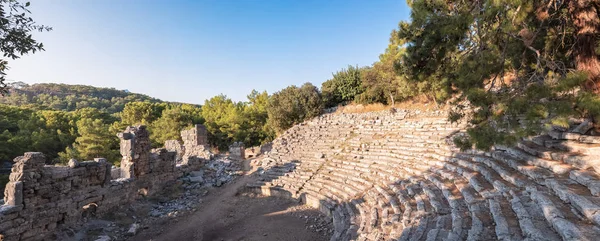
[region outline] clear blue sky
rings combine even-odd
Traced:
[[[223,93],[237,101],[244,100],[251,89],[266,90],[271,94],[287,86],[311,82],[318,87],[336,71],[348,65],[371,65],[386,48],[391,30],[397,27],[398,21],[409,19],[409,10],[405,0],[215,0],[180,1],[154,0],[33,0],[31,5],[32,15],[38,23],[52,26],[55,30],[34,35],[45,44],[46,50],[9,63],[8,79],[30,83],[48,82],[112,87],[145,94],[165,100],[203,104],[205,99]]]

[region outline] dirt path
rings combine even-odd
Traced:
[[[221,188],[213,189],[203,202],[195,213],[180,219],[157,224],[141,232],[129,240],[196,240],[200,241],[219,240],[247,240],[305,240],[309,241],[329,240],[327,219],[322,216],[317,210],[309,209],[295,201],[291,200],[271,197],[256,197],[252,195],[238,193],[244,186],[256,177],[249,175],[252,171],[248,160],[244,162],[244,168],[246,174]],[[320,225],[324,227],[320,232],[316,232],[314,228]]]

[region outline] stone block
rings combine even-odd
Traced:
[[[236,142],[229,146],[229,156],[234,159],[240,160],[244,160],[245,158],[245,151],[244,144],[241,142]]]
[[[21,181],[13,182],[12,181],[8,183],[7,182],[4,194],[4,201],[5,205],[18,206],[23,204],[23,184]]]
[[[74,168],[78,166],[79,162],[75,159],[70,159],[68,163],[68,166],[72,168]]]
[[[182,140],[184,141],[184,145],[186,148],[190,146],[203,146],[208,147],[208,144],[207,131],[205,126],[198,124],[191,129],[182,131],[181,134]]]

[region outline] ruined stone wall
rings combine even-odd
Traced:
[[[245,159],[246,158],[245,151],[246,150],[244,146],[243,142],[234,142],[233,144],[229,146],[229,156],[234,159],[241,160]]]
[[[191,128],[192,129],[182,131],[181,135],[185,146],[203,146],[206,148],[210,147],[209,146],[207,135],[207,131],[205,126],[198,124]]]
[[[176,159],[177,163],[181,163],[182,161],[183,156],[184,152],[183,146],[180,144],[178,140],[169,140],[165,142],[165,149],[170,152],[175,152],[176,154]]]
[[[195,163],[183,165],[176,165],[176,153],[168,151],[164,148],[150,150],[149,136],[144,126],[128,127],[128,128],[117,136],[121,139],[121,153],[123,157],[120,168],[114,168],[102,158],[81,162],[71,161],[68,166],[58,166],[44,165],[46,159],[42,153],[29,152],[16,159],[10,175],[10,181],[5,188],[5,204],[0,207],[0,240],[41,240],[60,227],[69,227],[77,224],[84,217],[89,215],[104,214],[137,198],[158,192],[166,185],[184,175],[201,167],[203,158],[194,156]],[[193,132],[197,134],[205,134],[205,132]],[[193,137],[198,140],[206,137]],[[196,148],[192,144],[189,148]],[[189,137],[189,131],[185,135]]]
[[[498,146],[487,152],[473,151],[461,151],[453,145],[452,138],[466,129],[465,125],[449,123],[446,112],[427,111],[401,111],[352,114],[326,114],[292,127],[274,141],[272,149],[260,163],[263,169],[260,181],[246,187],[260,194],[296,198],[332,217],[335,231],[331,240],[598,240],[600,233],[600,136],[591,136],[580,130],[585,123],[575,123],[568,129],[552,129],[547,134],[521,140],[518,145],[510,147]]]
[[[182,160],[182,164],[189,165],[195,165],[203,159],[208,159],[212,158],[212,154],[210,154],[206,128],[202,125],[197,124],[191,129],[183,131],[181,134],[183,142],[184,142],[182,147],[183,151]]]

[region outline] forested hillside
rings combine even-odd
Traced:
[[[104,157],[116,164],[120,159],[117,134],[129,125],[143,124],[148,126],[151,136],[152,146],[161,147],[166,140],[180,139],[180,131],[195,124],[206,124],[211,143],[216,149],[224,150],[234,141],[243,141],[249,146],[261,144],[272,139],[275,134],[267,126],[267,112],[266,108],[269,96],[266,92],[251,91],[246,102],[235,102],[223,95],[216,96],[206,101],[204,109],[200,105],[166,102],[143,95],[109,88],[99,88],[91,86],[56,84],[41,84],[27,85],[19,82],[9,84],[10,89],[7,95],[0,97],[0,118],[0,161],[10,160],[28,151],[42,151],[53,162],[66,163],[69,159],[88,160],[97,157]]]
[[[10,94],[0,99],[0,103],[19,106],[23,106],[41,109],[49,109],[71,111],[88,107],[98,109],[112,114],[118,112],[122,111],[126,103],[136,101],[161,102],[160,100],[144,95],[121,90],[117,90],[113,88],[104,88],[82,85],[73,85],[49,83],[44,83],[29,85],[21,82],[9,83],[9,92]]]

